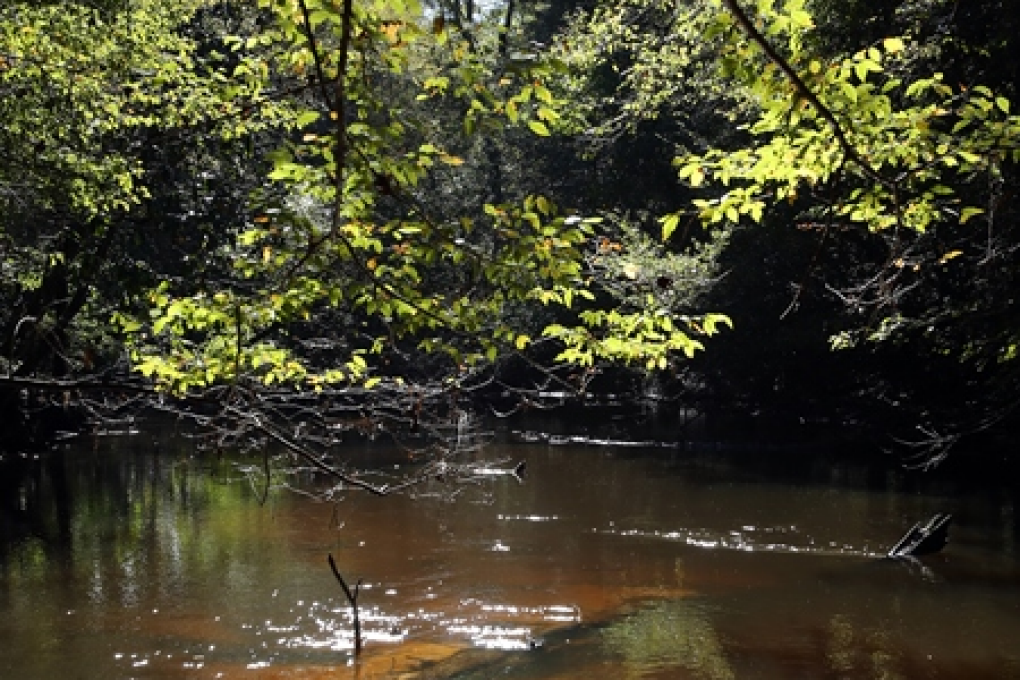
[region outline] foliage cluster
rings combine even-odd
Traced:
[[[581,393],[610,364],[671,380],[679,398],[703,408],[872,425],[877,432],[909,433],[930,461],[963,435],[1007,422],[1020,396],[1014,300],[1017,242],[1012,195],[1020,142],[1013,67],[998,61],[1013,38],[993,29],[997,14],[933,0],[868,5],[820,0],[729,0],[509,3],[400,0],[120,1],[6,4],[0,11],[0,299],[0,408],[27,424],[30,409],[115,383],[201,418],[223,443],[274,439],[306,454],[311,441],[328,453],[342,430],[407,429],[458,417],[467,395],[487,391],[527,406],[551,390]]]

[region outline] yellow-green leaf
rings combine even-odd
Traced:
[[[678,214],[671,214],[661,219],[662,225],[662,235],[664,240],[668,240],[679,225],[680,218]]]
[[[981,214],[985,212],[983,209],[975,207],[965,207],[961,212],[959,221],[961,225],[962,224],[966,223],[968,220],[977,215]]]
[[[963,251],[959,250],[953,250],[944,254],[939,260],[939,264],[943,264],[963,254]]]
[[[902,39],[897,37],[890,37],[883,40],[883,46],[886,52],[890,53],[894,53],[902,51],[905,49],[905,45]]]
[[[547,127],[543,122],[533,120],[528,122],[529,128],[536,134],[542,136],[549,136],[550,133]]]

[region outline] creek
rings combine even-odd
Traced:
[[[380,498],[353,491],[335,494],[331,502],[282,487],[263,495],[260,462],[195,450],[192,441],[167,428],[129,436],[81,437],[38,459],[9,456],[0,462],[0,670],[1,678],[606,678],[778,679],[801,678],[949,679],[1020,678],[1020,556],[1014,480],[976,483],[946,475],[907,472],[886,461],[863,464],[806,444],[793,452],[651,439],[638,421],[617,427],[631,437],[603,437],[597,424],[554,420],[530,425],[496,423],[496,438],[476,455],[502,466],[527,463],[524,481],[503,474],[464,484],[437,481],[403,494]],[[916,562],[885,560],[882,555],[911,524],[936,512],[954,514],[949,546]],[[355,662],[349,606],[326,561],[331,553],[349,583],[362,579],[359,599],[366,650]],[[397,474],[413,465],[382,443],[357,445],[359,456]]]

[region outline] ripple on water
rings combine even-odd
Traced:
[[[523,521],[536,523],[543,522],[549,522],[561,519],[558,515],[539,515],[535,514],[531,515],[505,515],[501,514],[496,517],[501,521]]]
[[[593,533],[680,542],[697,548],[730,550],[750,552],[801,553],[869,557],[883,557],[885,553],[830,541],[823,545],[817,544],[814,538],[801,533],[797,526],[758,527],[745,525],[741,529],[722,532],[706,529],[683,529],[667,531],[661,530],[623,529],[612,526],[607,529],[593,529]]]

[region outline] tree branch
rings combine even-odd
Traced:
[[[787,77],[800,95],[814,108],[827,124],[840,147],[848,159],[860,168],[866,176],[884,186],[895,189],[895,182],[885,177],[861,155],[849,140],[843,127],[837,120],[832,112],[808,86],[788,61],[771,45],[767,39],[755,26],[736,0],[722,0],[723,4],[739,25],[743,31]]]

